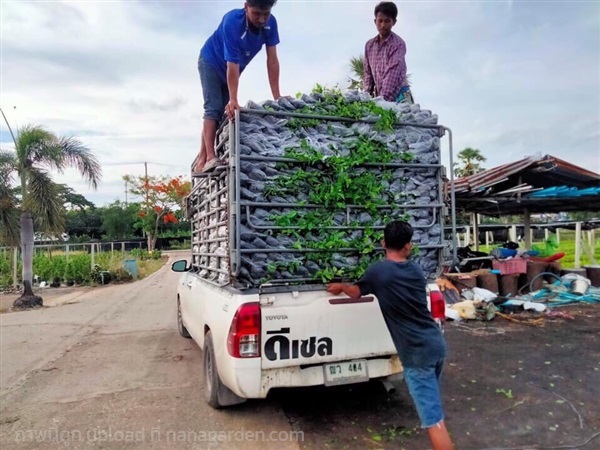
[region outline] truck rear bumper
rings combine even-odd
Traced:
[[[271,389],[280,388],[302,387],[324,385],[325,381],[324,364],[306,366],[296,366],[261,370],[259,383],[250,370],[244,371],[236,370],[236,378],[223,380],[228,387],[239,396],[245,398],[265,398]],[[402,366],[397,355],[367,360],[367,371],[369,379],[385,377],[403,372]]]

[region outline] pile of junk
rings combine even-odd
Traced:
[[[538,315],[572,318],[568,313],[560,312],[554,308],[575,303],[600,304],[600,265],[592,265],[579,269],[562,269],[560,263],[565,253],[553,252],[557,246],[550,240],[544,248],[532,247],[532,250],[521,250],[518,243],[508,242],[487,253],[472,251],[469,246],[458,249],[459,262],[447,270],[436,282],[443,293],[447,304],[446,317],[455,321],[466,320],[478,320],[489,321],[498,316],[511,320],[514,314],[528,312]]]

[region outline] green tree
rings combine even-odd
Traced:
[[[189,194],[191,189],[191,182],[182,180],[182,176],[170,179],[166,177],[135,177],[127,175],[123,178],[128,182],[129,192],[144,200],[140,203],[138,214],[139,220],[138,222],[147,235],[147,243],[149,252],[154,250],[161,223],[177,223],[178,221],[173,211],[180,205],[183,198]]]
[[[138,219],[138,213],[140,210],[140,205],[135,203],[127,205],[121,201],[117,201],[102,208],[101,216],[102,218],[102,228],[104,235],[107,239],[127,239],[135,236],[136,223]]]
[[[102,230],[102,208],[89,207],[84,209],[74,209],[66,212],[65,230],[71,239],[78,237],[87,236],[91,239],[97,239],[101,238]]]
[[[454,172],[457,177],[466,177],[480,172],[486,170],[479,164],[488,160],[481,153],[479,149],[468,147],[458,153],[458,157],[459,163],[455,163]]]
[[[96,205],[87,199],[82,195],[78,193],[69,186],[64,184],[59,184],[58,186],[59,194],[62,199],[64,205],[67,210],[79,209],[80,210],[87,208],[92,208]]]
[[[20,235],[21,255],[23,263],[22,277],[23,281],[23,294],[12,304],[16,308],[25,308],[41,306],[43,302],[41,297],[34,295],[32,288],[32,272],[34,237],[34,220],[45,231],[59,233],[64,230],[63,200],[60,195],[60,187],[52,181],[49,171],[56,170],[61,173],[68,167],[76,168],[95,189],[101,177],[101,166],[90,150],[75,138],[58,136],[39,125],[28,125],[20,129],[14,141],[15,151],[0,151],[0,165],[3,176],[3,184],[10,185],[15,172],[18,178],[21,189],[21,201],[19,207],[20,223],[2,223],[2,227],[18,228]]]

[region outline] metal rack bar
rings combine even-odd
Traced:
[[[257,225],[253,223],[250,218],[250,210],[249,206],[246,206],[246,222],[249,227],[260,230],[262,229],[269,230],[275,230],[302,229],[301,227],[289,226],[288,227],[269,225]],[[376,229],[384,229],[386,226],[358,227],[353,227],[349,226],[339,226],[319,227],[319,229],[352,230],[357,230],[369,228]],[[433,216],[432,222],[428,225],[412,226],[413,229],[427,229],[432,227],[436,223],[437,213],[437,208],[432,208]],[[404,209],[400,205],[398,209]],[[347,220],[348,222],[348,215]]]
[[[440,164],[422,164],[400,163],[365,163],[355,167],[361,167],[365,166],[372,167],[378,167],[407,168],[440,168],[444,166]],[[306,164],[306,162],[291,158],[279,157],[256,156],[248,155],[243,155],[239,158],[244,161],[271,162],[276,162],[296,164]]]
[[[360,249],[354,248],[330,249],[299,249],[282,248],[278,249],[241,249],[241,253],[245,254],[260,253],[307,253],[330,252],[334,253],[337,252],[360,252]],[[434,245],[419,245],[419,249],[440,249],[446,246],[442,244]],[[372,249],[377,251],[381,250],[385,250],[381,247],[375,247]]]

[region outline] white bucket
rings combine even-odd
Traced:
[[[573,294],[580,295],[585,295],[587,292],[590,286],[590,284],[587,280],[579,278],[572,281],[571,286],[570,284],[570,289]]]

